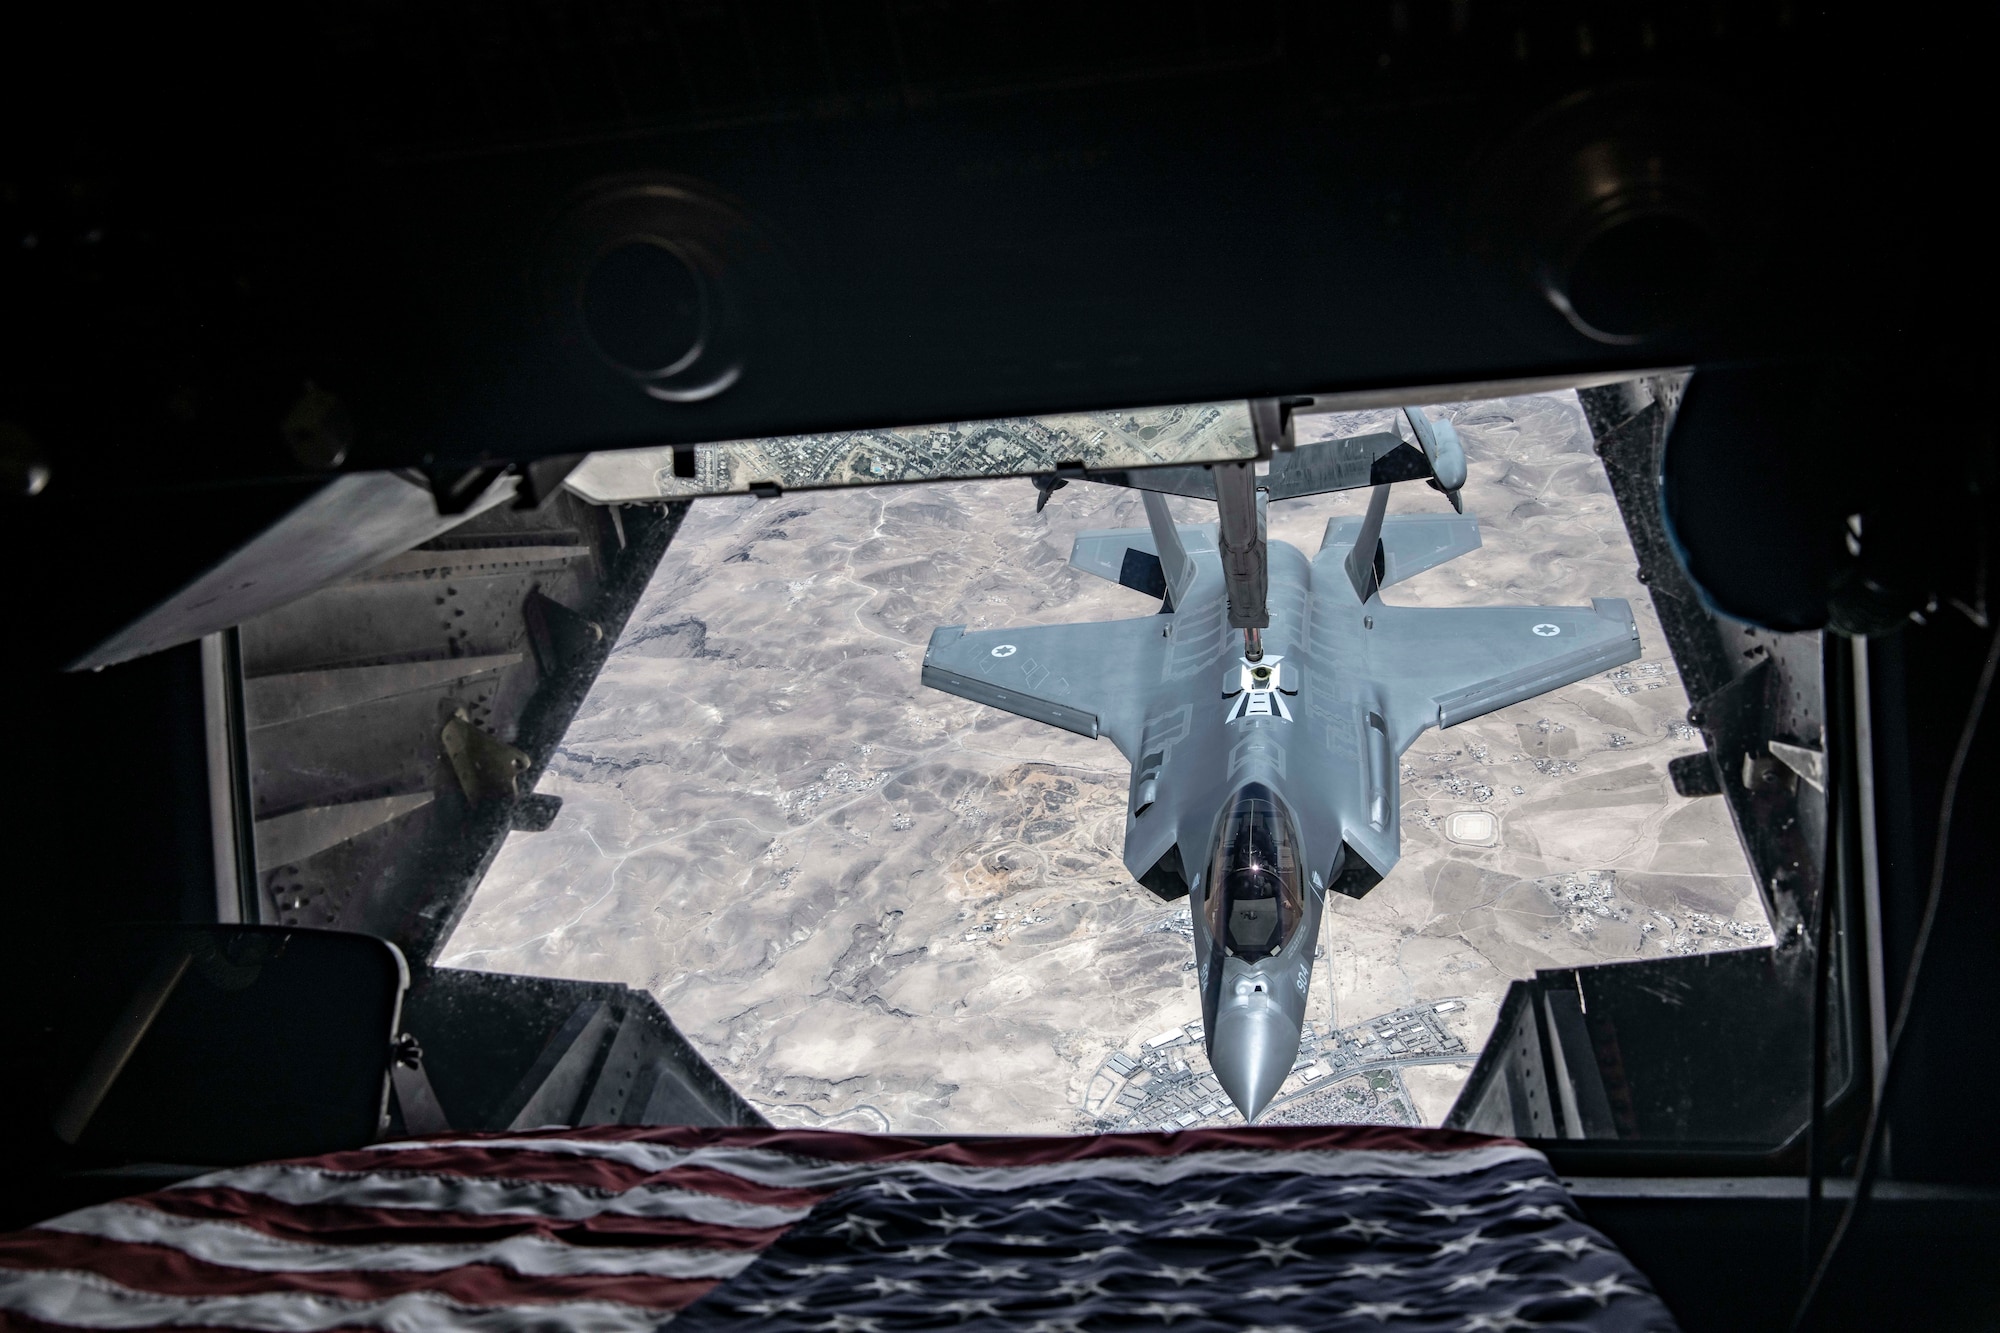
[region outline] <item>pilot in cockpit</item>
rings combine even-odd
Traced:
[[[1276,794],[1261,784],[1251,783],[1240,790],[1230,804],[1216,840],[1204,903],[1210,934],[1234,956],[1252,962],[1268,957],[1283,947],[1303,917],[1303,892],[1296,836],[1290,814]]]

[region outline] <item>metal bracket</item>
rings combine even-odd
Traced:
[[[391,1081],[406,1132],[412,1135],[423,1136],[449,1133],[452,1128],[424,1069],[422,1048],[416,1037],[409,1033],[402,1033],[392,1046]]]
[[[603,627],[534,588],[528,594],[523,605],[523,617],[537,665],[544,679],[552,678],[603,642]]]
[[[1248,400],[1248,407],[1257,448],[1257,459],[1269,459],[1274,452],[1291,452],[1297,446],[1293,420],[1293,409],[1312,406],[1313,400],[1309,397],[1287,397],[1283,398],[1258,398]]]
[[[476,805],[493,800],[513,800],[517,794],[517,776],[530,768],[529,755],[475,727],[462,708],[455,711],[443,726],[441,737],[443,747],[467,799]]]
[[[575,454],[550,457],[521,463],[515,469],[520,481],[514,508],[522,510],[540,509],[587,455]]]
[[[437,513],[441,516],[465,515],[488,491],[494,482],[508,471],[507,464],[426,468],[423,474],[432,494]]]

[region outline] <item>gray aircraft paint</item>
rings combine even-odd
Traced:
[[[1123,861],[1134,877],[1165,897],[1189,892],[1207,1049],[1217,1077],[1247,1120],[1256,1118],[1296,1060],[1325,895],[1330,889],[1360,897],[1392,869],[1400,856],[1399,758],[1426,728],[1451,726],[1638,658],[1641,647],[1628,603],[1599,598],[1586,607],[1420,608],[1386,604],[1379,590],[1479,547],[1475,516],[1455,514],[1384,515],[1388,486],[1375,487],[1368,516],[1332,518],[1314,558],[1283,542],[1268,544],[1268,613],[1261,662],[1246,661],[1241,636],[1230,630],[1216,525],[1175,525],[1159,493],[1144,492],[1149,529],[1085,532],[1075,540],[1070,564],[1083,571],[1124,582],[1131,551],[1156,557],[1168,594],[1160,614],[1121,621],[970,632],[957,625],[934,631],[921,670],[923,684],[1087,736],[1109,738],[1133,766]],[[1219,940],[1208,919],[1219,828],[1238,793],[1254,783],[1270,789],[1291,812],[1306,886],[1302,916],[1276,952],[1249,962]]]

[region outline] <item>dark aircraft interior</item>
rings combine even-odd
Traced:
[[[1602,0],[1151,0],[669,0],[385,5],[333,0],[253,11],[27,6],[0,41],[0,470],[12,585],[5,1004],[0,1036],[0,1231],[234,1165],[452,1129],[763,1124],[644,989],[438,966],[439,951],[508,834],[548,828],[560,803],[534,788],[694,500],[599,505],[563,484],[587,455],[671,448],[673,478],[695,477],[697,444],[1159,405],[1248,401],[1262,457],[1285,452],[1296,414],[1576,389],[1692,706],[1676,790],[1726,805],[1776,939],[1769,948],[1545,971],[1513,983],[1449,1125],[1533,1144],[1688,1330],[2000,1327],[2000,1016],[1983,1009],[2000,974],[2000,719],[1993,419],[1979,397],[1994,365],[1990,220],[1973,202],[1986,44],[1940,9]],[[1086,468],[1035,467],[1042,499]]]

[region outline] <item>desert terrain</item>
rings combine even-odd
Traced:
[[[1128,770],[1115,748],[920,687],[919,664],[933,627],[1043,624],[1145,615],[1158,603],[1066,565],[1078,531],[1145,525],[1137,493],[1079,481],[1034,512],[1035,488],[1018,479],[697,501],[540,786],[565,802],[547,832],[512,834],[440,959],[454,966],[617,981],[653,991],[698,1049],[776,1123],[928,1132],[1079,1131],[1107,1123],[1091,1092],[1113,1057],[1200,1018],[1182,904],[1163,903],[1127,878],[1120,859]],[[1316,1033],[1352,1032],[1381,1016],[1443,1005],[1431,1058],[1344,1100],[1316,1097],[1312,1116],[1440,1121],[1468,1072],[1510,980],[1550,967],[1769,943],[1758,898],[1721,802],[1675,796],[1666,762],[1698,748],[1683,692],[1573,394],[1432,407],[1455,422],[1468,452],[1465,509],[1480,519],[1484,548],[1387,590],[1386,600],[1411,604],[1582,604],[1595,595],[1630,599],[1643,637],[1640,661],[1418,741],[1402,761],[1404,859],[1365,900],[1330,898],[1309,1011]],[[1329,515],[1360,511],[1362,492],[1274,504],[1269,535],[1312,552]],[[1301,418],[1300,442],[1392,427],[1383,412]],[[1444,497],[1415,482],[1397,487],[1391,513],[1444,508]],[[1212,505],[1173,500],[1183,522],[1213,521]]]

